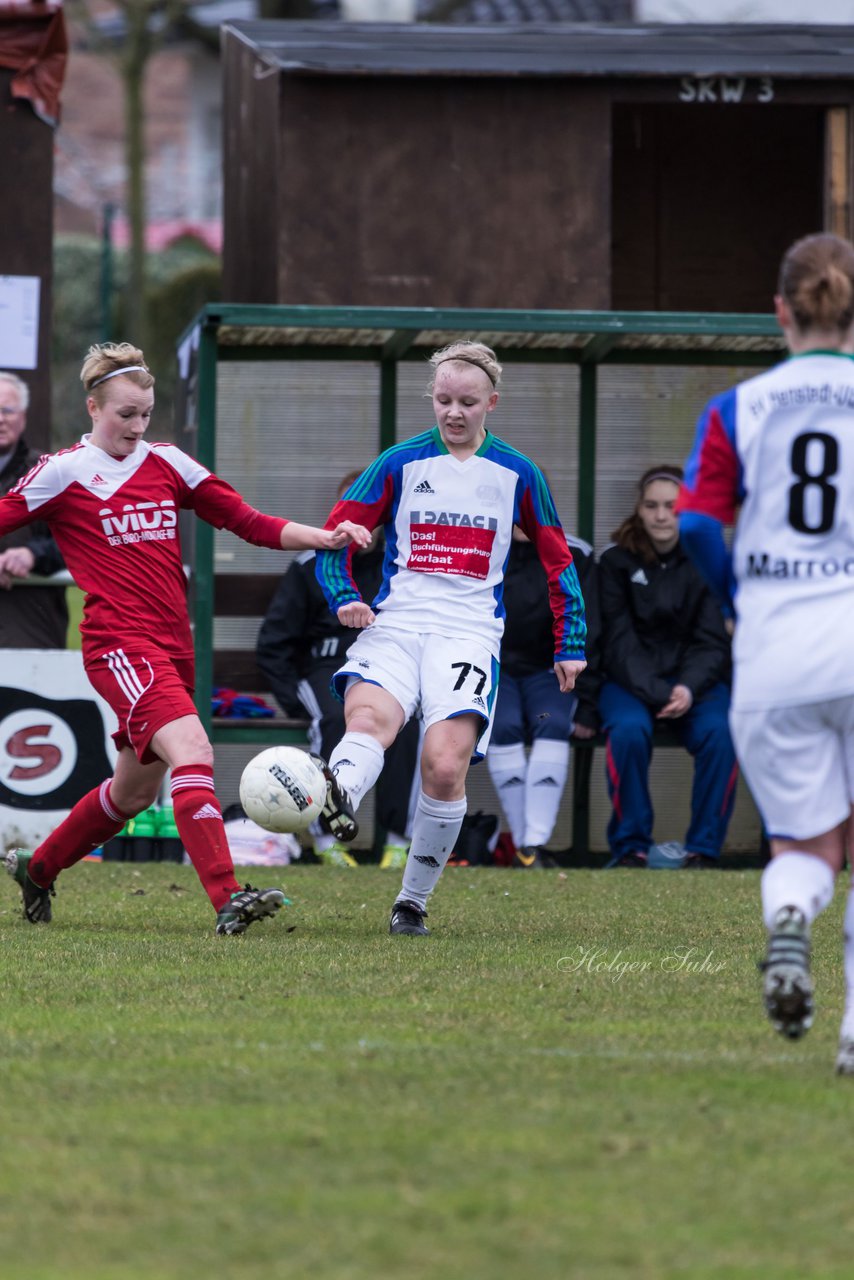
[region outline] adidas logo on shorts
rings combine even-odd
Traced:
[[[428,494],[433,495],[436,493],[427,480],[421,482],[414,488],[413,493],[418,494]]]
[[[207,819],[219,819],[221,816],[216,807],[209,803],[208,802],[192,815],[194,820]]]

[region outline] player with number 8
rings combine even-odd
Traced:
[[[813,987],[809,964],[811,923],[832,899],[836,877],[851,857],[852,807],[854,803],[854,665],[851,642],[854,590],[854,245],[826,232],[798,240],[782,258],[775,310],[791,358],[712,399],[701,415],[679,502],[682,541],[736,615],[731,726],[740,763],[770,836],[772,858],[762,877],[763,916],[769,934],[762,991],[773,1027],[792,1040],[804,1034],[813,1020]],[[850,888],[845,913],[844,962],[847,994],[837,1065],[838,1074],[854,1075],[854,892]],[[721,527],[736,524],[731,557],[726,549]]]

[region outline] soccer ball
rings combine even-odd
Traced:
[[[249,818],[266,830],[278,833],[297,833],[306,830],[320,814],[326,800],[327,782],[321,769],[304,750],[288,746],[275,746],[262,751],[247,764],[240,779],[239,796],[242,807]]]

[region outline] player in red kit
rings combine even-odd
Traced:
[[[216,933],[242,933],[255,920],[274,914],[285,901],[280,890],[241,889],[236,880],[213,782],[213,751],[193,703],[194,659],[178,524],[179,509],[189,509],[218,529],[227,528],[248,543],[276,549],[338,549],[351,541],[365,547],[371,535],[348,520],[327,531],[263,514],[246,504],[235,490],[172,444],[147,444],[144,439],[154,405],[154,380],[141,351],[127,343],[91,346],[81,372],[92,429],[78,444],[42,459],[0,502],[0,535],[38,518],[49,525],[73,577],[86,594],[81,635],[84,666],[91,684],[116,713],[120,727],[113,736],[119,754],[114,775],[77,802],[68,816],[31,855],[18,851],[7,855],[6,867],[22,887],[25,917],[33,923],[50,922],[53,884],[58,874],[119,832],[127,820],[154,802],[167,769],[171,769],[171,792],[179,834],[217,914]]]

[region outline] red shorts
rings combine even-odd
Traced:
[[[192,658],[174,659],[155,647],[149,645],[144,648],[118,647],[100,655],[87,655],[84,666],[89,680],[96,691],[110,706],[118,718],[119,728],[112,736],[118,751],[129,745],[143,765],[160,759],[150,748],[151,739],[165,724],[185,716],[198,714],[192,696],[194,685],[194,662]]]

